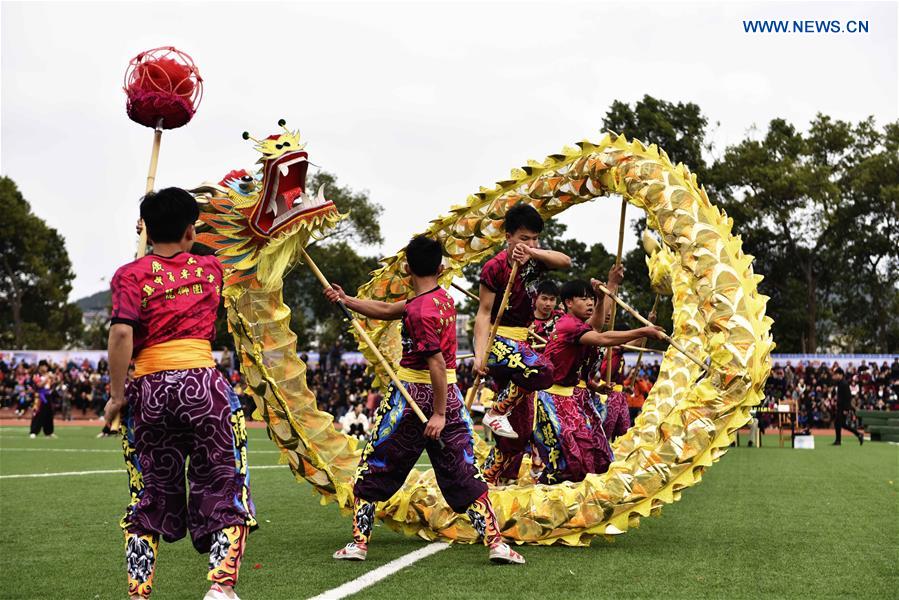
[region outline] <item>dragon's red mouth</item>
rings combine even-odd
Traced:
[[[320,192],[318,197],[312,197],[305,194],[306,176],[308,165],[308,154],[302,150],[283,154],[274,160],[266,161],[263,168],[263,188],[251,222],[256,230],[263,235],[270,235],[288,226],[309,213],[320,213],[325,205],[334,208],[333,203],[324,199]]]

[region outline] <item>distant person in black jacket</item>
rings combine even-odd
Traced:
[[[833,445],[841,445],[841,432],[843,428],[854,434],[858,438],[860,446],[864,440],[863,436],[858,430],[846,425],[846,413],[853,410],[852,403],[852,396],[849,385],[845,380],[843,370],[839,368],[834,371],[833,375],[837,390],[837,400],[834,418],[834,423],[836,439]]]

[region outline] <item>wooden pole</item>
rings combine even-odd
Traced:
[[[353,315],[342,301],[338,301],[337,304],[355,330],[372,351],[394,384],[422,423],[427,424],[428,420],[406,389],[387,360],[379,350],[362,325]],[[331,288],[331,285],[302,246],[299,253],[325,289]],[[445,446],[442,440],[437,440],[441,447]]]
[[[615,266],[619,266],[621,262],[623,250],[623,242],[626,220],[627,199],[622,196],[622,204],[620,214],[619,233],[617,251]],[[607,360],[606,380],[607,384],[611,385],[612,373],[612,348],[608,348],[606,352]],[[610,318],[609,331],[614,331],[616,316],[616,305],[613,304]]]
[[[517,261],[513,261],[509,278],[496,316],[495,321],[492,325],[485,349],[485,353],[481,358],[485,365],[498,330],[501,319],[507,307],[512,287],[520,265]],[[475,392],[481,383],[482,375],[478,373],[472,385],[466,393],[466,407],[470,409],[474,399]]]
[[[542,337],[533,331],[529,331],[529,335],[539,342],[545,346],[548,342],[548,340]]]
[[[154,130],[154,136],[148,173],[145,190],[145,194],[151,192],[154,188],[161,140],[163,119],[160,117]],[[141,258],[146,255],[147,243],[147,234],[146,227],[142,225],[137,248],[136,257]]]
[[[642,346],[638,346],[627,344],[621,344],[620,347],[628,350],[640,352],[640,353],[645,352],[661,354],[664,354],[664,352],[660,350],[648,348]]]
[[[479,298],[477,295],[453,282],[451,285],[452,287],[466,295],[468,297],[476,302],[479,302]]]
[[[629,313],[646,326],[655,326],[652,323],[623,301],[605,286],[600,284],[600,288],[604,293],[608,295],[623,309]],[[710,368],[701,361],[690,354],[684,347],[669,336],[666,332],[662,331],[663,338],[688,358],[703,369],[708,374]]]

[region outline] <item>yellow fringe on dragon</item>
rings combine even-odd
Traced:
[[[753,274],[750,256],[742,254],[740,238],[731,234],[732,221],[716,208],[684,165],[673,166],[664,151],[610,133],[597,143],[585,141],[512,172],[510,179],[479,191],[422,231],[443,243],[446,269],[441,283],[447,288],[465,265],[482,261],[504,244],[502,221],[508,208],[522,201],[535,207],[547,219],[575,205],[616,193],[646,212],[648,226],[661,237],[662,246],[647,249],[654,288],[672,294],[675,338],[695,356],[713,361],[711,374],[703,377],[698,367],[672,348],[664,356],[659,377],[632,429],[613,444],[616,460],[605,474],[588,476],[583,482],[551,485],[517,485],[491,489],[490,494],[504,536],[520,543],[587,545],[595,535],[613,536],[639,524],[639,517],[659,513],[663,505],[679,499],[682,491],[700,481],[703,471],[725,453],[737,429],[749,420],[748,410],[760,402],[774,344],[770,336],[771,319],[764,314],[767,298],[756,291],[761,276]],[[205,198],[203,243],[216,248],[224,264],[233,268],[225,293],[229,322],[240,356],[242,370],[270,433],[297,477],[309,481],[325,502],[333,499],[344,511],[352,507],[352,484],[360,453],[355,440],[333,429],[331,416],[319,410],[305,382],[305,366],[296,355],[296,336],[289,330],[290,310],[281,300],[281,278],[285,269],[295,261],[297,249],[342,217],[320,190],[315,200],[304,195],[306,154],[297,150],[300,135],[287,131],[258,143],[263,168],[255,175],[235,171],[219,183],[195,190]],[[419,537],[470,543],[477,537],[464,515],[457,515],[443,502],[432,471],[413,471],[395,497],[379,506],[377,516],[390,527]],[[403,270],[403,252],[387,258],[357,295],[387,302],[408,298],[412,291]],[[396,365],[400,356],[398,324],[363,319],[363,324],[384,354]],[[371,365],[377,364],[368,348],[360,347]]]

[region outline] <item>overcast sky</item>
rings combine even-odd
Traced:
[[[646,3],[617,1],[580,3],[425,4],[419,3],[10,3],[2,3],[2,128],[0,172],[13,178],[38,215],[63,234],[76,272],[72,300],[103,289],[117,266],[133,258],[137,201],[144,189],[152,132],[126,118],[122,78],[129,59],[142,50],[171,44],[193,55],[206,82],[204,100],[190,125],[164,133],[156,186],[192,186],[254,163],[259,155],[239,136],[244,129],[258,136],[276,132],[279,117],[301,130],[312,161],[384,206],[384,245],[369,252],[390,255],[430,221],[480,187],[507,177],[510,169],[554,152],[585,137],[598,140],[603,116],[613,99],[633,102],[648,94],[670,101],[696,102],[708,118],[717,153],[743,139],[754,125],[763,130],[770,119],[781,116],[804,128],[817,111],[854,122],[872,114],[880,124],[897,118],[897,3]],[[618,201],[599,201],[561,215],[571,234],[588,243],[600,240],[613,252],[617,240]],[[747,19],[867,20],[868,34],[746,34],[741,23]]]

